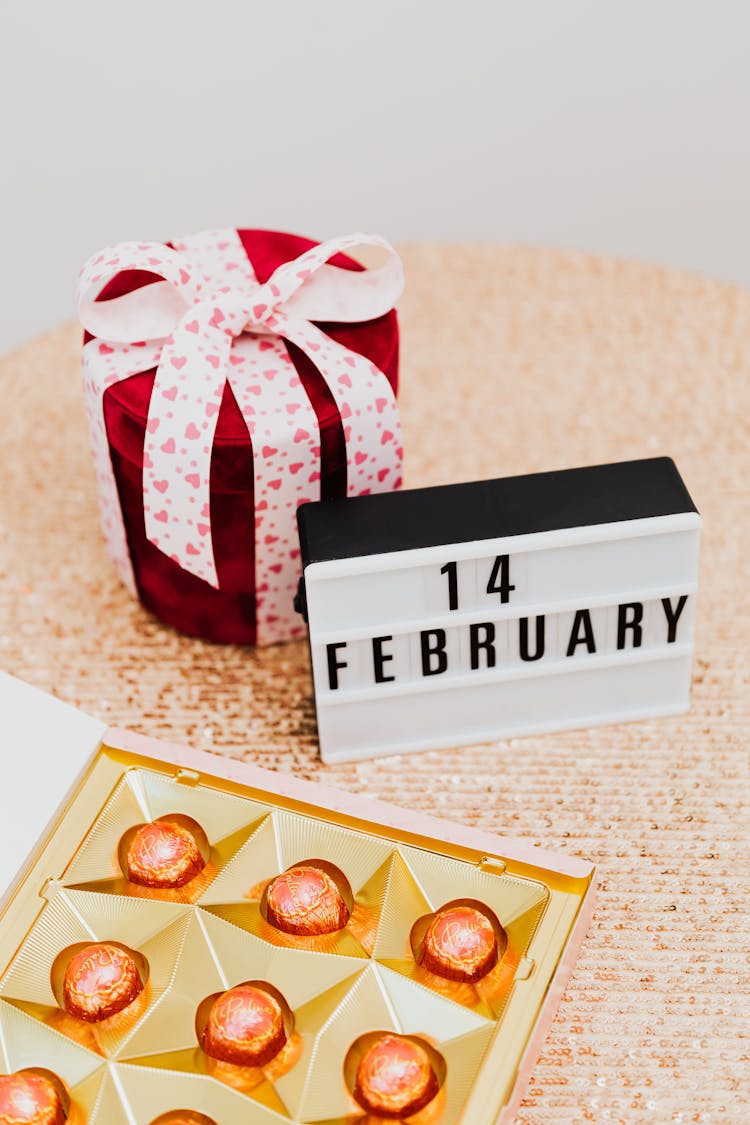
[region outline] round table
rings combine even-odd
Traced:
[[[750,617],[748,613],[748,410],[750,406],[750,292],[654,266],[545,250],[424,244],[404,248],[408,290],[402,302],[402,395],[407,487],[668,454],[674,457],[704,519],[692,708],[686,716],[326,768],[318,760],[307,648],[303,642],[258,651],[206,645],[163,627],[127,595],[102,547],[80,385],[78,328],[66,325],[0,362],[3,407],[0,417],[0,666],[107,721],[431,812],[595,860],[600,869],[599,900],[593,925],[523,1104],[520,1120],[528,1124],[748,1121],[748,897],[750,893],[750,789],[747,748]],[[6,797],[12,782],[12,742],[5,745]]]

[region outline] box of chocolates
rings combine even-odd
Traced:
[[[9,678],[0,678],[3,721],[19,752],[19,775],[5,836],[38,837],[19,873],[4,862],[0,871],[9,885],[0,909],[0,1124],[5,1125],[214,1125],[408,1122],[412,1125],[483,1125],[512,1119],[588,924],[593,903],[593,868],[583,861],[218,757],[108,729]]]

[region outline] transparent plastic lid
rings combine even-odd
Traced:
[[[0,799],[0,906],[13,888],[38,840],[43,836],[75,783],[98,747],[107,726],[48,694],[0,671],[0,751],[4,768]]]

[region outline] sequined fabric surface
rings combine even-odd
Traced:
[[[592,859],[600,865],[599,902],[594,922],[518,1118],[525,1125],[564,1125],[576,1122],[748,1122],[750,1111],[749,980],[750,808],[747,743],[750,630],[747,530],[750,520],[747,420],[750,401],[750,292],[651,266],[541,250],[426,245],[403,248],[408,282],[403,305],[402,407],[407,485],[414,486],[664,454],[674,456],[704,520],[692,710],[687,716],[327,768],[318,763],[307,652],[304,642],[257,651],[217,647],[182,637],[151,618],[121,587],[101,542],[80,385],[78,329],[68,325],[0,362],[3,407],[0,416],[0,666],[107,721],[449,817]]]

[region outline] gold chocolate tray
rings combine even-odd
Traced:
[[[483,1125],[507,1119],[554,1009],[590,910],[591,866],[515,844],[505,856],[487,848],[505,841],[231,763],[110,732],[0,917],[0,1072],[51,1071],[63,1085],[68,1125],[159,1125],[180,1109],[175,1121],[214,1125],[411,1122],[415,1125]],[[283,1060],[247,1069],[210,1057],[200,1044],[209,998],[247,981],[263,982],[284,999],[288,1037]],[[425,1045],[440,1089],[427,1106],[390,1117],[370,1113],[354,1095],[353,1069],[372,1032],[389,1032]],[[90,1023],[63,1009],[60,966],[84,943],[115,942],[134,953],[145,987],[135,1002],[113,1017]],[[473,983],[445,979],[417,961],[416,946],[436,909],[457,901],[479,904],[499,925],[498,965]],[[270,925],[264,895],[273,877],[311,859],[343,874],[351,891],[346,924],[334,933],[300,937]],[[122,847],[135,826],[177,814],[193,820],[206,833],[206,866],[181,889],[159,890],[130,882],[123,873]],[[173,762],[150,756],[165,751]],[[178,763],[200,763],[200,771]]]

